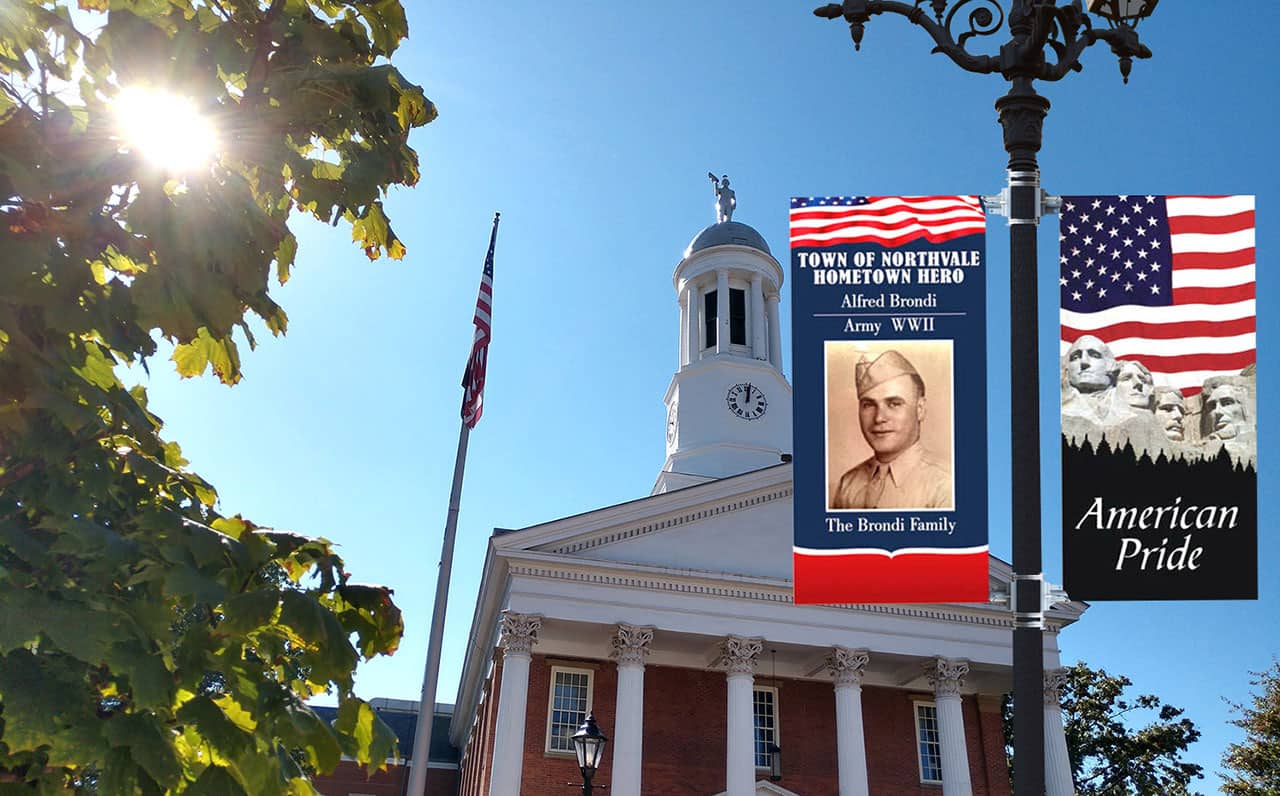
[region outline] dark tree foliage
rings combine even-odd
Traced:
[[[1182,710],[1164,703],[1155,695],[1126,696],[1125,691],[1133,684],[1127,677],[1110,675],[1104,670],[1094,670],[1081,663],[1067,669],[1067,682],[1060,692],[1063,719],[1075,788],[1079,796],[1131,796],[1139,794],[1187,795],[1192,780],[1203,778],[1201,766],[1183,761],[1182,756],[1201,734],[1194,724],[1182,715]],[[1006,697],[1003,706],[1006,752],[1009,757],[1011,773],[1016,762],[1013,758],[1012,701]]]
[[[1230,704],[1240,717],[1230,722],[1246,732],[1244,741],[1229,745],[1223,757],[1223,765],[1230,773],[1224,776],[1222,791],[1231,796],[1269,796],[1280,793],[1280,661],[1273,660],[1272,666],[1264,671],[1251,673],[1256,677],[1250,683],[1260,691],[1252,695],[1251,705]]]
[[[214,488],[188,468],[177,444],[165,438],[141,387],[127,388],[118,375],[119,366],[146,366],[162,337],[174,346],[173,363],[184,377],[211,371],[229,386],[240,379],[239,339],[254,347],[248,313],[274,334],[283,334],[288,319],[268,289],[288,279],[298,245],[287,223],[295,212],[348,226],[369,257],[404,253],[381,208],[388,186],[415,184],[419,171],[408,133],[435,118],[435,108],[388,60],[408,31],[400,0],[78,0],[0,0],[0,792],[249,794],[314,793],[307,772],[332,770],[344,754],[376,766],[392,751],[395,736],[352,691],[357,661],[395,650],[403,629],[388,588],[353,583],[327,540],[264,528],[221,509]],[[140,84],[184,95],[223,132],[213,160],[179,178],[156,167],[119,132],[120,96]],[[340,703],[334,726],[319,719],[303,700],[326,691]]]

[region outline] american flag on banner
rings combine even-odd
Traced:
[[[1118,359],[1138,360],[1150,370],[1157,384],[1173,387],[1188,396],[1199,393],[1204,380],[1212,376],[1236,374],[1256,361],[1255,278],[1255,217],[1253,196],[1065,196],[1060,218],[1061,353],[1082,335],[1093,335],[1105,341]]]
[[[853,243],[868,242],[894,247],[922,238],[934,243],[968,235],[985,233],[985,219],[981,203],[977,196],[936,196],[890,197],[837,196],[792,198],[790,212],[791,248],[822,247]]]
[[[490,241],[483,268],[474,317],[475,333],[472,347],[462,381],[464,393],[461,411],[462,419],[467,428],[473,428],[481,417],[483,409],[483,399],[487,362],[487,352],[491,335],[492,288],[496,237],[500,214],[495,213]]]

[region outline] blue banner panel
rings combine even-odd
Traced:
[[[794,411],[794,594],[796,603],[988,602],[985,292],[985,216],[977,196],[926,197],[813,197],[792,199],[790,210]]]
[[[1084,600],[1257,599],[1257,434],[1255,276],[1255,204],[1253,196],[1094,196],[1064,196],[1060,215],[1061,379],[1064,584],[1071,598]]]

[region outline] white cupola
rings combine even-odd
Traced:
[[[775,465],[792,449],[791,385],[783,377],[779,304],[784,272],[761,235],[748,225],[730,220],[722,199],[718,222],[697,233],[676,267],[673,280],[680,307],[679,364],[664,398],[667,407],[666,460],[654,486],[654,494]]]

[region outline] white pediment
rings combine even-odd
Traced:
[[[657,495],[504,535],[497,544],[501,548],[551,554],[584,562],[597,561],[657,568],[789,581],[792,577],[793,511],[791,465],[783,465]],[[991,592],[1008,591],[1012,573],[1007,564],[993,558],[991,566]]]
[[[554,554],[584,560],[633,564],[642,566],[789,580],[791,576],[792,528],[792,485],[789,466],[778,466],[669,492],[508,534],[496,541],[498,548]]]
[[[597,544],[578,551],[576,555],[592,559],[730,574],[790,579],[792,566],[792,502],[789,485],[785,494],[774,493],[731,496],[681,512],[631,524],[621,529],[617,539],[608,534]]]
[[[755,796],[800,796],[800,794],[782,787],[772,782],[761,780],[756,783],[754,792]],[[718,796],[727,796],[727,792],[721,792]]]

